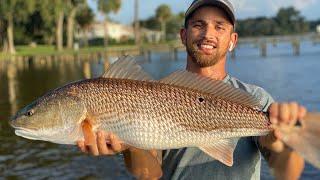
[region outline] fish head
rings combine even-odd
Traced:
[[[77,139],[81,133],[79,133],[81,121],[85,118],[86,110],[84,105],[77,98],[72,96],[68,96],[67,94],[52,93],[43,97],[42,97],[28,105],[19,111],[15,116],[11,118],[10,124],[15,130],[15,134],[23,137],[28,139],[37,140],[41,140],[48,141],[61,144],[74,144]]]

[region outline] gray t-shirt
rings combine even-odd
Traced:
[[[187,148],[163,151],[163,162],[162,166],[163,170],[163,174],[162,179],[186,179],[207,180],[211,179],[220,180],[228,179],[237,180],[256,179],[260,179],[261,157],[260,153],[254,138],[250,137],[240,138],[234,153],[234,163],[232,167],[229,167],[212,158],[197,148]],[[223,81],[237,88],[239,88],[253,95],[259,99],[262,107],[262,111],[266,112],[268,108],[273,101],[273,98],[263,89],[257,86],[244,83],[239,80],[228,75]]]

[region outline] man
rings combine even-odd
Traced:
[[[187,50],[187,70],[214,79],[221,80],[237,88],[240,88],[259,98],[264,111],[268,111],[270,115],[270,119],[273,124],[284,124],[292,126],[295,125],[297,119],[305,117],[306,112],[305,108],[295,103],[274,103],[270,95],[261,88],[256,86],[244,83],[228,75],[226,71],[227,52],[233,50],[237,43],[238,35],[234,31],[236,22],[232,5],[228,0],[195,0],[186,12],[185,27],[180,31],[181,39]],[[277,179],[298,179],[304,167],[304,161],[298,154],[287,147],[280,140],[281,134],[276,131],[266,136],[258,138],[251,137],[241,138],[236,148],[234,155],[234,166],[228,167],[208,156],[197,148],[187,148],[175,150],[159,151],[152,151],[151,153],[154,157],[159,157],[162,153],[162,159],[158,158],[158,162],[162,165],[162,179],[260,179],[260,170],[261,160],[259,150],[268,162],[273,171]],[[156,158],[151,157],[144,156],[142,151],[134,148],[123,145],[115,135],[105,132],[98,132],[97,144],[87,147],[83,141],[79,141],[78,145],[83,152],[90,152],[94,155],[111,155],[117,152],[124,151],[124,155],[128,170],[139,178],[148,178],[146,179],[158,178],[153,168],[147,168],[157,163]],[[131,160],[140,158],[140,162]],[[106,140],[110,140],[107,145]]]

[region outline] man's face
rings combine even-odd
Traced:
[[[218,8],[209,6],[204,6],[197,9],[187,23],[188,23],[187,28],[182,30],[181,33],[182,41],[186,46],[188,55],[191,57],[193,62],[197,64],[201,67],[207,67],[215,65],[221,59],[225,58],[230,45],[230,42],[235,33],[233,33],[233,25],[228,21],[227,17],[223,11]]]

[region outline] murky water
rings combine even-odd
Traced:
[[[85,78],[96,77],[103,73],[105,65],[104,60],[86,61],[67,61],[52,60],[48,61],[39,61],[19,62],[15,64],[0,61],[0,174],[0,178],[25,179],[110,179],[132,179],[125,169],[121,156],[99,157],[93,157],[80,153],[77,148],[72,146],[58,145],[44,142],[27,140],[15,136],[12,129],[7,124],[9,118],[14,112],[49,90],[69,82]],[[308,109],[320,111],[320,79],[318,74],[320,67],[320,45],[315,45],[307,42],[302,44],[301,56],[292,56],[291,46],[287,44],[281,44],[276,47],[269,46],[268,57],[264,58],[259,57],[259,50],[250,46],[241,46],[237,51],[237,59],[228,61],[228,69],[231,75],[235,76],[244,81],[264,87],[276,99],[280,101],[291,101],[295,100],[305,105]],[[143,66],[154,78],[159,79],[174,71],[185,67],[186,54],[182,51],[174,61],[168,53],[161,53],[153,54],[150,61],[145,61],[143,57],[136,57]],[[302,179],[320,179],[320,172],[307,164]],[[263,179],[270,179],[267,168],[263,168]],[[115,58],[110,58],[111,63]]]

